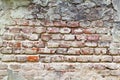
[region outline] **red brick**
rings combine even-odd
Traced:
[[[63,27],[67,26],[66,21],[54,21],[53,24],[54,22],[54,26],[59,27]]]
[[[83,33],[87,34],[91,34],[96,32],[96,28],[87,28],[83,30]]]
[[[21,43],[22,42],[16,42],[14,47],[19,48],[22,46]]]
[[[99,35],[97,34],[93,34],[91,35],[87,35],[86,38],[88,41],[98,41],[99,39]]]
[[[32,62],[38,62],[39,60],[39,56],[35,55],[29,55],[31,56],[27,56],[27,61]]]
[[[67,22],[67,26],[72,27],[78,27],[79,26],[79,22],[78,21],[74,22],[76,21],[70,21],[72,22]]]

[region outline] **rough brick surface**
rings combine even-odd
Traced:
[[[0,58],[0,80],[120,80],[120,22],[120,0],[0,0]]]

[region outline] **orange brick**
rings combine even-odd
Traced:
[[[27,57],[27,61],[32,62],[38,62],[39,60],[39,56],[33,55],[31,55]]]

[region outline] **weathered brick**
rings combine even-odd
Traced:
[[[88,34],[94,34],[96,32],[96,28],[85,28],[83,31],[83,33]]]
[[[29,36],[28,34],[28,39],[33,41],[34,40],[38,40],[39,39],[39,35],[37,34],[30,34]]]
[[[97,47],[97,42],[85,42],[85,46],[90,47]]]
[[[88,41],[98,41],[99,39],[99,35],[97,34],[93,34],[91,35],[87,35],[86,38]]]
[[[56,51],[56,49],[51,48],[51,49],[46,47],[44,48],[39,48],[39,49],[38,53],[43,54],[54,54]]]
[[[5,47],[7,48],[2,48],[2,53],[5,54],[11,54],[12,52],[12,48],[10,47]]]
[[[76,62],[77,61],[77,57],[75,56],[67,56],[66,58],[65,56],[65,61],[68,62]]]
[[[53,48],[59,47],[59,43],[55,42],[48,42],[47,45],[48,47]]]
[[[42,41],[34,41],[33,44],[34,47],[42,48],[45,47],[45,43]]]
[[[74,47],[80,47],[78,48],[83,47],[85,46],[84,42],[80,41],[73,41],[72,43],[71,41],[71,46]]]
[[[112,36],[110,35],[101,35],[99,39],[101,41],[107,41],[111,42],[112,40]]]
[[[15,27],[13,27],[9,29],[10,33],[19,33],[21,29],[22,28]]]
[[[27,57],[27,61],[32,62],[38,62],[39,60],[39,55],[30,55],[28,56]]]
[[[65,57],[62,55],[57,56],[59,55],[55,56],[57,55],[51,57],[51,62],[64,62],[65,61]]]
[[[63,48],[67,48],[71,46],[70,42],[66,41],[61,41],[60,43],[60,47]]]
[[[43,26],[44,23],[42,21],[38,20],[29,20],[29,25],[32,26],[40,26],[42,24]]]
[[[101,61],[104,62],[112,62],[112,56],[106,55],[105,56],[101,56]]]
[[[50,33],[59,33],[59,28],[53,27],[49,27],[48,29],[47,27],[47,32]]]
[[[20,70],[21,69],[21,65],[16,63],[12,64],[9,65],[10,69],[15,70]]]
[[[90,54],[94,54],[94,48],[84,47],[86,48],[81,48],[80,51],[80,53],[85,55]]]
[[[46,28],[44,27],[35,27],[35,31],[34,32],[39,34],[42,33],[46,32]]]
[[[19,62],[26,62],[27,60],[27,56],[25,55],[17,55],[16,57],[16,61]]]
[[[120,70],[111,70],[110,73],[112,76],[120,76]]]
[[[51,27],[54,26],[53,22],[52,21],[50,22],[51,21],[46,21],[44,25],[49,27],[50,25]]]
[[[94,27],[102,27],[103,25],[103,21],[101,20],[95,20],[97,21],[92,21],[91,25],[89,26]]]
[[[69,48],[66,54],[77,54],[75,55],[80,54],[80,49],[78,48]]]
[[[80,21],[80,24],[78,24],[82,27],[86,27],[90,26],[91,22],[89,21]]]
[[[64,40],[75,40],[75,35],[70,34],[68,35],[64,35]]]
[[[51,37],[53,40],[61,40],[63,37],[63,35],[61,34],[52,34]]]
[[[11,62],[16,60],[15,55],[3,55],[2,57],[2,61],[5,62]]]
[[[33,48],[35,47],[31,48],[27,48],[24,50],[25,54],[36,54],[38,52],[38,48]]]
[[[21,54],[25,53],[24,50],[24,48],[13,48],[13,53],[16,54]]]
[[[107,54],[107,49],[105,48],[95,48],[95,54]]]
[[[7,71],[8,70],[0,70],[0,76],[6,76],[8,74]]]
[[[101,41],[103,42],[98,42],[98,47],[110,47],[110,42],[108,42],[104,41],[106,42]]]
[[[26,34],[31,33],[35,32],[35,28],[31,27],[22,27],[22,32],[24,33],[28,33]]]
[[[113,56],[113,62],[119,63],[120,61],[120,56]]]
[[[96,33],[104,34],[109,33],[110,33],[110,29],[108,28],[98,28],[97,30],[96,28]]]
[[[56,51],[56,53],[64,54],[67,53],[67,48],[58,48]]]
[[[6,70],[8,67],[8,65],[3,63],[0,63],[0,70]]]
[[[84,40],[85,41],[86,39],[86,35],[82,34],[78,35],[76,35],[76,39],[79,40]]]
[[[12,33],[4,33],[3,35],[3,39],[6,40],[12,40],[14,36]]]
[[[70,33],[71,31],[71,29],[69,28],[61,28],[60,31],[60,33]]]
[[[16,20],[17,24],[17,25],[24,26],[28,26],[29,25],[29,21],[24,19],[18,19]]]
[[[72,22],[67,22],[67,26],[72,27],[78,27],[79,26],[79,22],[77,21],[70,21]]]
[[[114,55],[120,54],[120,50],[118,49],[109,49],[109,54]]]
[[[42,40],[45,41],[49,41],[51,39],[51,35],[49,34],[42,34],[41,37]]]
[[[33,46],[33,42],[31,41],[23,41],[22,43],[22,47],[28,48],[32,48]]]
[[[53,22],[54,26],[59,27],[63,27],[67,26],[66,21],[55,21]]]
[[[72,33],[76,34],[80,34],[83,33],[83,29],[81,28],[76,28],[74,29],[73,27],[72,32]]]
[[[21,42],[15,42],[14,47],[17,48],[21,48],[22,46]]]
[[[24,34],[20,33],[19,34],[15,34],[14,39],[17,40],[25,40],[27,38]]]

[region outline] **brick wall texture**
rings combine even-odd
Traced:
[[[0,80],[120,80],[120,0],[0,0]]]

